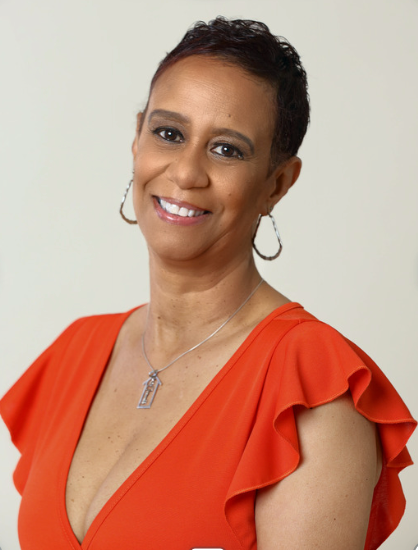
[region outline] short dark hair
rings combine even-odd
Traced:
[[[151,81],[151,90],[159,77],[166,69],[181,59],[196,55],[204,55],[214,57],[236,65],[269,83],[275,92],[276,100],[275,126],[271,149],[271,161],[274,166],[296,154],[302,142],[309,123],[309,99],[306,73],[296,50],[285,38],[273,35],[264,23],[251,20],[230,20],[219,16],[207,23],[198,21],[188,30],[180,42],[160,63]]]

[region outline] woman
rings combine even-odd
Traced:
[[[153,79],[146,109],[139,114],[134,142],[132,190],[136,220],[148,243],[151,292],[150,303],[123,314],[90,317],[76,321],[48,348],[1,401],[1,412],[22,455],[15,473],[15,483],[22,496],[19,530],[22,549],[165,549],[220,548],[225,549],[377,548],[397,525],[405,505],[397,472],[411,462],[405,444],[416,425],[402,401],[376,365],[358,348],[264,282],[256,270],[252,249],[267,259],[276,258],[282,247],[271,211],[300,175],[301,161],[296,155],[304,136],[309,116],[306,76],[296,52],[285,40],[274,37],[262,23],[218,18],[207,25],[199,22],[161,63]],[[269,216],[278,239],[277,255],[265,257],[254,241],[261,216]]]

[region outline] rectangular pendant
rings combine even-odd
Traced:
[[[162,384],[157,374],[153,373],[143,384],[144,388],[137,406],[138,409],[149,409],[153,403],[158,387]]]

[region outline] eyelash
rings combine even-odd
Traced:
[[[220,155],[221,157],[230,158],[235,158],[239,160],[243,160],[244,156],[241,150],[234,146],[228,143],[218,143],[212,148],[212,152],[215,148],[222,147],[228,148],[234,150],[234,154],[229,156],[230,155]],[[220,153],[216,153],[214,154],[218,154]]]
[[[177,130],[175,128],[167,127],[159,127],[152,131],[153,134],[158,136],[162,138],[163,140],[171,142],[182,142],[184,139],[183,135]],[[182,139],[178,140],[172,140],[167,138],[162,135],[165,132],[172,132],[177,138],[178,136]]]
[[[151,131],[153,134],[159,137],[165,141],[176,143],[182,143],[184,140],[183,134],[174,128],[168,127],[159,127]],[[234,154],[232,155],[223,155],[219,153],[214,153],[221,157],[229,159],[235,158],[239,160],[244,160],[244,155],[241,150],[227,142],[221,142],[214,145],[211,150],[213,151],[220,147],[224,147],[233,150]],[[175,139],[169,139],[161,135],[167,132],[173,132]]]

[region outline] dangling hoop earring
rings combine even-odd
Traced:
[[[121,201],[120,209],[119,211],[121,216],[124,220],[125,221],[130,224],[137,224],[137,220],[133,220],[129,219],[124,215],[123,211],[123,207],[133,180],[134,179],[131,179],[127,186]]]
[[[279,248],[276,254],[270,256],[266,256],[261,253],[257,248],[255,244],[255,240],[262,216],[261,214],[259,215],[254,235],[252,241],[252,245],[255,251],[262,259],[266,260],[271,261],[277,258],[280,254],[282,250],[283,246],[279,232],[273,215],[269,211],[268,215],[272,222],[275,233],[279,243]]]

